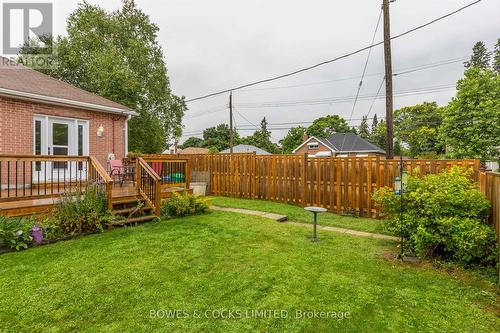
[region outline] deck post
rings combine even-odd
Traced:
[[[113,209],[112,189],[112,182],[107,182],[106,184],[106,188],[108,203],[108,210],[112,211]]]
[[[137,194],[140,194],[141,182],[141,172],[140,167],[141,169],[139,162],[139,158],[137,158],[135,162],[136,164],[136,186]]]
[[[190,179],[191,175],[190,166],[190,160],[188,159],[185,160],[186,176],[184,177],[186,177],[185,181],[186,185],[186,191],[189,191],[190,185]]]

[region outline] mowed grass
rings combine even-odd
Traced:
[[[0,332],[249,332],[383,332],[493,332],[499,329],[499,318],[495,316],[495,288],[493,283],[474,274],[457,269],[451,272],[437,270],[428,265],[412,265],[386,258],[385,253],[394,250],[394,243],[322,231],[318,232],[321,242],[311,243],[309,230],[257,217],[221,212],[211,212],[205,215],[176,219],[109,231],[100,234],[0,256]],[[295,318],[297,310],[336,312],[349,312],[348,318]],[[252,317],[252,310],[285,310],[277,316]],[[182,310],[178,319],[167,318],[156,310],[169,311]],[[234,318],[217,318],[222,310],[233,311]],[[163,317],[151,316],[152,311]]]
[[[305,211],[303,207],[268,201],[222,197],[212,197],[212,204],[222,207],[237,208],[242,208],[287,215],[291,221],[305,223],[312,223],[313,219],[313,213]],[[375,233],[391,234],[384,229],[383,220],[370,219],[358,217],[344,216],[328,212],[318,215],[318,224],[322,225],[339,227]]]

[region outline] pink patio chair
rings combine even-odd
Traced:
[[[134,181],[135,172],[133,167],[132,166],[128,166],[123,164],[122,160],[109,160],[109,167],[110,171],[109,174],[112,179],[114,179],[118,178],[118,180],[120,184],[120,186],[122,186],[125,179],[130,178]]]

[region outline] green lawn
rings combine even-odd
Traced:
[[[437,270],[426,264],[416,266],[389,259],[384,254],[392,250],[395,243],[321,231],[319,244],[309,240],[310,230],[257,217],[221,212],[212,212],[206,215],[190,217],[107,231],[100,234],[0,256],[0,332],[66,332],[70,331],[103,332],[323,332],[340,331],[363,332],[395,331],[450,332],[498,332],[500,320],[495,314],[495,288],[493,283],[473,273],[455,269],[449,272]],[[295,319],[296,311],[327,311],[330,315],[349,312],[348,319]],[[245,311],[272,309],[288,311],[282,313],[282,318],[249,318]],[[189,318],[168,319],[151,316],[157,310],[167,311],[180,310]],[[232,310],[235,318],[214,318],[222,310]],[[191,317],[196,310],[200,318]]]
[[[312,213],[306,211],[301,207],[268,201],[258,200],[242,199],[222,197],[212,197],[212,203],[220,207],[241,208],[270,212],[280,214],[287,215],[291,221],[306,223],[312,223],[313,219]],[[347,228],[355,230],[363,231],[386,234],[391,234],[383,229],[383,221],[379,220],[357,217],[343,216],[332,213],[326,213],[318,215],[318,224],[323,225]]]

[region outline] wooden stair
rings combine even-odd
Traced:
[[[118,219],[111,223],[110,227],[117,226],[126,226],[139,223],[146,222],[154,220],[158,218],[153,212],[153,208],[149,206],[142,197],[138,196],[130,196],[126,197],[115,198],[113,201],[113,213],[119,217]]]

